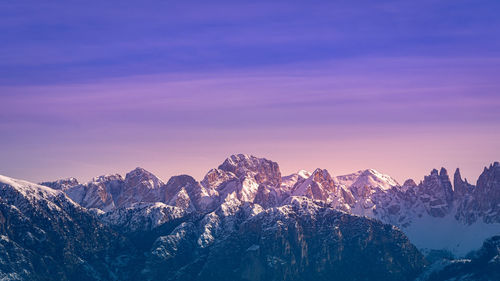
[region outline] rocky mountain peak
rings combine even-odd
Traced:
[[[403,187],[413,188],[418,186],[417,185],[413,179],[408,179],[404,182]]]
[[[294,189],[294,186],[301,184],[304,181],[309,178],[312,174],[307,171],[303,170],[301,170],[297,172],[287,176],[282,177],[282,189],[286,191],[290,191]]]
[[[281,182],[281,174],[277,163],[263,158],[258,158],[254,156],[243,154],[236,154],[238,155],[233,155],[226,159],[218,168],[219,169],[225,171],[230,172],[234,174],[239,178],[245,177],[252,176],[258,184],[266,183],[273,185],[279,185]]]
[[[312,199],[319,200],[328,200],[330,193],[336,192],[335,191],[337,184],[326,169],[317,168],[310,177],[294,188],[292,195],[297,196],[304,196]]]
[[[484,169],[483,173],[479,176],[476,186],[471,193],[471,199],[463,203],[460,209],[461,217],[465,219],[469,223],[475,222],[480,217],[482,217],[483,221],[488,223],[491,222],[500,221],[500,166],[498,162],[495,162]]]
[[[458,181],[462,181],[460,170],[458,167],[455,171],[454,176],[454,182]]]
[[[69,188],[74,186],[79,185],[79,183],[77,179],[73,177],[69,177],[71,178],[67,178],[54,181],[50,182],[43,182],[39,184],[42,185],[50,187],[54,189],[61,190],[65,190]]]
[[[152,181],[158,186],[163,184],[155,175],[148,171],[142,168],[138,167],[126,174],[125,181],[132,181],[137,182]]]
[[[154,175],[143,168],[138,167],[126,174],[126,176],[123,184],[118,186],[112,186],[108,191],[112,194],[116,207],[128,207],[136,203],[143,202],[159,202],[161,199],[160,192],[160,188],[164,183]]]
[[[479,176],[477,184],[479,188],[479,186],[490,186],[498,184],[500,181],[500,166],[499,162],[495,162],[488,167],[488,169],[486,166],[482,174]]]
[[[462,181],[462,179],[459,168],[457,168],[454,174],[454,179],[453,183],[454,193],[455,200],[460,200],[466,196],[470,195],[472,193],[474,186],[468,183],[466,179]]]
[[[125,181],[125,186],[128,188],[143,188],[156,189],[163,185],[163,182],[152,173],[142,168],[139,167],[126,174]]]
[[[101,278],[92,278],[84,271],[75,269],[83,264],[95,274],[97,268],[101,268],[106,261],[102,260],[96,261],[96,257],[105,252],[109,253],[116,251],[120,237],[111,231],[87,211],[72,201],[61,191],[21,180],[0,176],[0,279],[7,280],[96,280]]]
[[[411,191],[409,192],[414,193],[415,193],[418,185],[417,185],[413,179],[407,179],[400,188],[399,190],[403,192]]]
[[[373,169],[359,170],[355,173],[336,177],[338,178],[339,183],[347,188],[355,197],[360,198],[368,198],[373,194],[377,192],[385,192],[390,189],[399,185],[396,180],[387,175],[380,173]]]
[[[425,176],[423,181],[419,185],[417,195],[425,206],[425,208],[430,215],[436,217],[443,217],[448,214],[452,207],[453,195],[453,190],[452,185],[446,170],[441,167],[440,173],[435,169],[432,170],[429,176]]]
[[[167,183],[162,188],[162,200],[168,204],[176,202],[174,205],[182,208],[186,207],[187,211],[196,209],[199,210],[204,210],[213,208],[217,200],[217,195],[215,189],[207,188],[198,182],[192,177],[187,175],[172,176]],[[185,203],[179,205],[179,198],[182,198],[183,202],[189,202],[189,204]],[[187,209],[186,205],[192,206]]]
[[[318,182],[324,185],[324,186],[333,187],[335,186],[335,182],[329,173],[326,169],[322,169],[318,168],[312,173],[311,177],[312,177],[314,181]]]
[[[449,176],[448,175],[447,170],[443,167],[442,166],[439,173],[440,177],[444,178]]]
[[[123,177],[119,174],[106,174],[108,175],[103,175],[96,177],[92,178],[91,183],[104,183],[112,181],[123,181]]]
[[[167,188],[175,186],[182,186],[191,185],[195,185],[197,182],[194,178],[188,175],[177,175],[179,176],[174,176],[170,178],[166,184]]]
[[[222,183],[237,178],[235,177],[237,176],[230,172],[227,172],[223,170],[215,168],[216,169],[211,169],[205,176],[201,182],[202,185],[207,188],[214,189],[221,185]]]

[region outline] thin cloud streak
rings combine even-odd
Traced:
[[[451,169],[460,166],[468,177],[476,177],[482,166],[500,158],[497,144],[500,120],[500,84],[497,78],[500,69],[498,0],[489,0],[472,3],[468,0],[420,1],[364,1],[291,1],[251,1],[174,2],[170,1],[122,2],[70,1],[58,4],[38,1],[0,3],[0,155],[0,173],[38,181],[73,175],[84,180],[101,173],[122,172],[142,165],[166,179],[173,174],[190,173],[199,178],[231,153],[250,153],[279,161],[285,174],[300,169],[327,168],[337,174],[368,167],[378,169],[402,180],[409,175],[417,180],[431,168],[444,165]]]

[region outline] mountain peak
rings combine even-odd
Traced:
[[[441,177],[447,177],[448,175],[447,170],[443,167],[441,167],[439,174]]]
[[[195,185],[193,184],[197,184],[197,181],[192,177],[188,175],[177,175],[179,176],[174,176],[170,178],[166,184],[166,186],[174,186],[172,185],[179,186],[184,186],[188,184]]]
[[[74,186],[79,185],[79,183],[77,179],[73,177],[69,177],[71,178],[60,179],[55,181],[49,182],[41,182],[40,185],[47,186],[54,189],[61,190],[65,190]]]
[[[229,168],[241,165],[241,163],[250,163],[255,162],[258,158],[254,156],[246,154],[234,154],[225,159],[225,161],[217,168],[224,170],[226,169],[224,168]]]
[[[297,196],[304,196],[312,199],[319,200],[327,200],[331,194],[335,191],[337,184],[326,169],[317,168],[311,175],[310,177],[305,180],[301,183],[293,190],[292,195]]]
[[[299,170],[296,174],[299,176],[305,178],[309,178],[307,177],[311,176],[311,173],[305,170]]]
[[[235,174],[239,178],[245,177],[249,176],[254,178],[258,184],[264,183],[266,182],[273,185],[279,185],[281,182],[281,174],[279,169],[279,165],[275,162],[264,158],[258,158],[254,156],[250,155],[242,154],[236,154],[238,155],[233,155],[226,159],[218,168],[218,169]]]
[[[377,171],[373,169],[364,169],[366,170],[361,170],[361,174],[365,175],[369,175],[369,174],[373,175],[377,175],[381,174]]]
[[[333,180],[329,172],[325,169],[317,168],[312,174],[313,179],[318,182],[327,181],[332,181],[333,183]]]
[[[119,174],[105,174],[107,175],[102,175],[97,177],[91,178],[93,179],[89,182],[92,183],[100,183],[112,181],[123,180],[123,177]]]
[[[128,174],[136,174],[149,173],[151,172],[149,172],[143,168],[141,167],[136,167],[136,168],[129,172]]]
[[[125,179],[125,181],[147,181],[152,180],[154,183],[154,185],[159,185],[163,184],[155,175],[148,171],[140,167],[138,167],[126,174]]]
[[[22,193],[26,193],[22,191],[24,191],[28,190],[33,191],[29,193],[37,194],[41,194],[41,193],[54,195],[58,194],[62,191],[57,191],[49,187],[42,185],[40,185],[29,182],[22,180],[16,179],[9,177],[1,175],[0,176],[0,184],[7,185],[8,185],[14,188],[18,191]]]
[[[403,187],[409,188],[413,188],[418,186],[417,185],[413,179],[408,179],[403,183]]]
[[[381,190],[387,190],[400,185],[396,180],[389,176],[381,173],[373,169],[366,169],[364,170],[360,170],[355,173],[346,175],[338,176],[337,178],[343,185],[352,189],[356,189],[368,187],[377,188]]]
[[[471,193],[474,187],[468,183],[466,179],[462,180],[459,168],[457,168],[454,174],[453,185],[455,199],[461,200],[465,196]]]

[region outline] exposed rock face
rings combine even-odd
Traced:
[[[284,195],[275,189],[266,187],[265,185],[259,185],[256,196],[255,197],[253,202],[254,202],[260,205],[265,208],[270,208],[279,205],[283,196]]]
[[[416,195],[420,200],[428,213],[429,214],[434,217],[443,217],[449,213],[453,206],[453,191],[451,183],[446,170],[447,169],[441,168],[439,175],[436,169],[432,170],[430,175],[425,177],[423,182],[418,187]]]
[[[417,187],[417,185],[413,179],[407,179],[404,183],[402,187],[403,187],[403,191],[410,190],[408,189],[413,189]]]
[[[474,186],[468,183],[466,179],[464,180],[463,181],[460,172],[461,171],[457,168],[454,175],[454,185],[453,183],[454,189],[454,199],[459,202],[464,200],[466,197],[470,196],[474,188]]]
[[[65,191],[74,201],[87,208],[96,208],[105,211],[107,211],[122,207],[129,207],[135,203],[144,202],[161,202],[161,187],[164,183],[151,173],[141,168],[137,168],[128,173],[124,179],[119,175],[108,175],[95,178],[87,184],[76,185],[66,189]]]
[[[485,238],[500,232],[500,204],[498,172],[498,163],[493,164],[483,172],[476,187],[463,180],[458,169],[453,176],[453,186],[446,169],[434,170],[417,185],[413,180],[408,180],[401,186],[395,179],[371,169],[362,170],[348,175],[334,176],[324,169],[318,169],[311,173],[304,171],[282,177],[278,164],[269,160],[247,155],[239,154],[228,157],[218,168],[210,170],[200,183],[188,175],[174,176],[165,184],[148,172],[139,168],[131,172],[123,179],[119,175],[98,177],[89,183],[77,185],[60,183],[51,185],[64,190],[76,202],[89,209],[94,208],[107,212],[125,208],[130,209],[140,202],[162,203],[185,215],[210,212],[227,202],[254,203],[265,209],[281,206],[290,202],[291,198],[299,196],[326,203],[333,208],[356,215],[374,218],[398,226],[415,240],[419,247],[433,249],[440,246],[435,243],[425,244],[433,239],[424,238],[431,227],[436,234],[436,240],[450,242],[443,246],[454,253],[462,255],[480,245]],[[476,237],[476,243],[464,247],[464,241],[473,239],[469,237]],[[447,239],[452,228],[458,231],[452,236],[465,238]],[[145,207],[141,205],[136,213],[142,213]],[[480,225],[482,223],[488,224],[487,229]],[[481,228],[486,229],[474,235]]]
[[[120,208],[128,208],[138,203],[151,203],[162,202],[176,206],[176,202],[185,205],[186,208],[209,208],[213,200],[214,192],[208,191],[191,177],[186,175],[172,177],[170,181],[166,184],[151,173],[141,168],[137,168],[128,173],[124,179],[119,175],[110,175],[97,177],[88,183],[75,185],[64,190],[69,197],[81,205],[89,209],[94,208],[99,209],[106,212]],[[58,182],[51,183],[44,183],[46,186],[59,188]]]
[[[349,187],[349,188],[353,195],[357,198],[365,198],[369,197],[374,193],[378,191],[385,191],[390,189],[399,185],[396,180],[387,175],[382,174],[372,169],[368,169],[366,170],[362,170],[352,174],[337,177],[338,181],[345,186]]]
[[[281,184],[281,174],[277,163],[263,158],[259,158],[242,154],[234,155],[226,159],[217,169],[232,173],[241,179],[249,177],[254,179],[257,184],[266,184],[272,186],[276,186]]]
[[[115,206],[122,207],[130,207],[132,204],[142,202],[157,202],[161,200],[161,194],[160,187],[165,184],[153,174],[139,167],[128,173],[126,176],[122,186],[116,190],[111,191],[115,202]]]
[[[297,198],[291,200],[289,205],[265,210],[256,209],[251,205],[242,205],[228,213],[223,212],[224,207],[213,213],[207,215],[199,226],[189,223],[182,224],[169,235],[158,238],[153,247],[147,263],[150,267],[143,271],[146,279],[165,278],[169,280],[331,280],[332,275],[341,280],[412,280],[422,269],[425,262],[422,256],[399,231],[392,227],[375,221],[338,212],[329,207],[317,205],[310,200]],[[209,243],[203,243],[198,237],[209,234],[214,239]],[[387,241],[382,237],[393,237]]]
[[[308,172],[304,170],[301,170],[296,173],[286,176],[282,177],[282,180],[281,189],[289,191],[290,191],[296,188],[294,188],[302,183],[312,175]]]
[[[203,211],[215,208],[218,201],[217,193],[214,189],[206,188],[190,176],[186,175],[172,177],[162,189],[163,195],[163,202],[173,206],[180,206],[179,204],[183,205],[183,208],[188,209]]]
[[[117,174],[115,175],[107,175],[94,178],[91,182],[74,186],[66,190],[65,193],[73,200],[86,208],[95,208],[107,211],[116,208],[115,202],[112,195],[119,193],[123,186],[123,177]]]
[[[122,233],[128,233],[146,231],[150,231],[158,227],[175,220],[183,218],[190,213],[184,208],[168,205],[158,202],[156,203],[139,203],[134,205],[133,207],[116,209],[108,212],[99,214],[101,220],[117,229]]]
[[[336,184],[327,170],[317,168],[313,173],[308,179],[304,181],[293,190],[292,193],[293,196],[304,196],[312,199],[326,201],[331,193],[335,193],[338,188],[336,188]]]
[[[483,172],[478,179],[476,187],[469,187],[470,191],[468,192],[469,196],[466,197],[466,200],[462,201],[458,209],[457,217],[468,223],[473,223],[479,220],[481,220],[487,223],[500,222],[500,166],[499,162],[496,162],[487,168],[485,167]]]
[[[120,236],[113,232],[60,191],[27,182],[0,176],[0,279],[5,280],[112,280],[113,270],[108,270],[114,255],[121,251],[123,241]],[[110,260],[105,260],[106,255]]]
[[[328,204],[303,197],[290,197],[279,207],[264,209],[258,204],[238,200],[235,193],[228,195],[215,210],[205,213],[189,210],[183,206],[172,206],[161,203],[137,203],[130,206],[92,214],[72,201],[61,191],[0,176],[0,278],[8,280],[259,280],[329,280],[333,274],[343,280],[411,280],[425,267],[425,261],[420,253],[398,229],[374,220],[353,216],[337,211]],[[199,184],[190,177],[180,176],[167,183],[175,197],[184,192],[189,195],[189,186],[199,188]],[[93,182],[106,181],[102,178]]]
[[[210,171],[202,182],[208,188],[212,188],[217,191],[221,202],[229,195],[234,194],[239,200],[247,202],[253,202],[259,190],[259,186],[262,186],[261,189],[275,189],[281,185],[281,175],[278,164],[263,158],[257,158],[253,156],[238,154],[228,158],[216,169]]]
[[[55,181],[51,182],[44,182],[39,184],[42,185],[50,187],[54,189],[61,190],[66,190],[77,185],[79,185],[78,179],[70,177],[72,178],[68,178]]]
[[[201,182],[187,175],[174,176],[165,184],[152,174],[138,167],[123,178],[119,175],[100,176],[85,184],[69,179],[44,184],[51,188],[5,178],[0,183],[0,249],[7,255],[0,255],[0,278],[11,280],[41,279],[48,274],[55,274],[61,280],[166,280],[328,280],[332,275],[344,280],[409,280],[421,271],[425,263],[421,255],[399,230],[363,216],[398,226],[423,248],[421,237],[426,241],[452,241],[455,246],[463,242],[454,238],[464,234],[468,240],[484,239],[488,235],[500,233],[500,168],[498,162],[485,169],[475,187],[461,178],[459,169],[455,173],[452,184],[445,169],[434,170],[418,185],[410,179],[401,186],[392,178],[371,169],[336,177],[322,168],[310,173],[303,171],[282,178],[277,162],[246,155],[234,155],[225,160],[218,168],[210,170]],[[471,267],[459,267],[460,262],[453,261],[446,274],[465,272]],[[494,273],[489,265],[497,266],[494,261],[481,266]],[[477,271],[470,273],[488,277],[497,276]],[[437,276],[447,276],[441,270]]]

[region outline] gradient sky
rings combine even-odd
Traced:
[[[302,169],[327,168],[334,176],[370,167],[391,175],[401,182],[410,177],[418,181],[433,168],[444,166],[452,173],[457,166],[473,183],[484,166],[500,158],[500,0],[349,1],[1,1],[0,7],[0,174],[35,181],[50,180],[72,176],[84,181],[101,174],[118,172],[122,174],[140,165],[166,180],[172,175],[187,173],[199,179],[211,168],[217,166],[231,153],[248,153],[278,161],[284,175]]]

